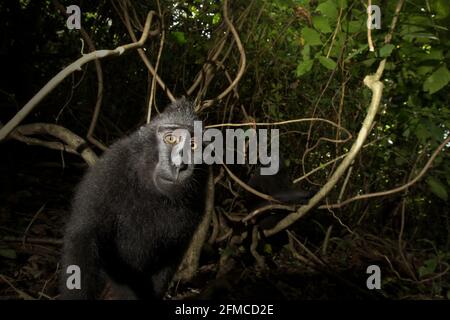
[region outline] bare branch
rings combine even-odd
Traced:
[[[430,168],[434,160],[439,154],[439,153],[450,141],[450,137],[447,137],[438,147],[433,153],[432,155],[420,172],[415,178],[411,180],[407,183],[401,186],[389,190],[356,196],[337,204],[328,205],[319,207],[320,208],[339,208],[348,204],[355,201],[365,199],[384,196],[400,192],[405,190],[420,180]]]
[[[157,83],[159,84],[161,88],[166,94],[171,102],[173,102],[176,100],[172,93],[161,78],[160,78],[155,69],[149,60],[144,50],[140,48],[137,50],[139,55],[146,66],[151,75],[156,78]],[[123,15],[124,15],[123,21],[125,25],[132,40],[136,42],[136,36],[132,28],[129,18],[128,12],[126,6],[122,6]],[[120,17],[120,12],[116,9],[119,15]]]
[[[104,151],[108,148],[104,144],[95,138],[93,134],[97,123],[101,108],[103,96],[104,83],[103,78],[103,72],[99,58],[94,60],[96,71],[98,84],[97,91],[97,96],[94,111],[88,131],[86,136],[87,140],[102,150]],[[96,51],[95,46],[89,35],[83,27],[80,28],[80,33],[85,42],[86,42],[90,52]],[[59,10],[62,15],[67,16],[69,15],[66,12],[65,7],[57,0],[53,0],[55,7]]]
[[[386,62],[386,59],[382,59],[375,74],[366,76],[364,79],[364,83],[372,92],[372,98],[367,113],[357,137],[355,141],[347,155],[321,190],[312,197],[307,205],[303,206],[297,211],[290,214],[277,223],[277,225],[271,229],[263,231],[265,235],[268,236],[275,234],[288,227],[308,212],[315,206],[329,193],[351,164],[356,157],[363,145],[372,127],[373,122],[378,111],[382,95],[383,88],[383,84],[380,80],[384,70]],[[391,36],[388,35],[394,31],[398,15],[405,0],[399,0],[396,9],[394,17],[392,21],[390,29],[385,42],[391,41]]]
[[[19,126],[13,131],[10,136],[15,139],[30,145],[38,145],[47,147],[51,149],[65,151],[70,153],[80,155],[91,167],[97,160],[97,155],[89,148],[85,148],[80,153],[76,150],[85,143],[85,140],[80,137],[69,130],[63,127],[53,124],[37,123]],[[51,135],[61,140],[62,142],[45,141],[40,139],[29,137],[31,135]]]
[[[230,85],[216,98],[211,100],[207,100],[202,103],[199,110],[203,110],[208,107],[212,105],[214,102],[222,99],[237,85],[244,73],[246,65],[246,56],[244,48],[237,32],[234,26],[229,18],[228,11],[228,1],[224,0],[223,10],[224,12],[224,19],[232,34],[236,42],[240,55],[239,70],[236,77]]]
[[[294,211],[295,210],[295,206],[292,206],[280,204],[271,204],[261,207],[258,208],[252,211],[249,215],[242,219],[242,222],[246,222],[267,211],[275,209],[281,209],[290,211]]]
[[[202,221],[198,227],[192,239],[189,247],[183,258],[182,262],[175,277],[176,280],[188,281],[194,276],[199,266],[200,254],[208,232],[212,215],[214,214],[214,197],[215,192],[214,185],[214,178],[212,170],[212,167],[209,167],[209,172],[207,184],[207,188],[205,202],[205,213]]]
[[[0,129],[0,141],[4,140],[11,132],[51,91],[70,74],[78,70],[80,70],[83,65],[91,61],[104,58],[110,56],[120,56],[126,51],[135,49],[143,46],[149,35],[154,35],[159,33],[159,29],[155,30],[150,30],[153,17],[156,13],[154,11],[150,11],[147,16],[147,17],[143,33],[139,41],[124,45],[111,50],[98,50],[84,55],[61,71],[48,82],[7,124]]]
[[[225,169],[231,178],[236,182],[243,188],[247,191],[254,194],[259,197],[269,201],[272,201],[276,203],[279,203],[279,201],[269,195],[262,193],[256,190],[245,183],[232,173],[230,169],[224,164],[222,164]]]

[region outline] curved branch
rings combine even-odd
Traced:
[[[280,209],[289,211],[293,211],[295,210],[295,206],[286,205],[280,204],[271,204],[255,209],[244,218],[243,217],[242,222],[246,222],[265,212],[269,210],[276,209]]]
[[[307,205],[303,206],[297,211],[290,214],[279,222],[277,224],[274,228],[264,231],[265,235],[268,236],[272,235],[286,228],[304,215],[322,200],[332,189],[356,157],[363,145],[369,133],[370,129],[378,110],[382,95],[383,85],[380,80],[385,63],[385,59],[380,63],[380,67],[375,75],[368,76],[364,79],[364,83],[373,91],[372,99],[366,117],[355,141],[347,155],[321,190],[312,197]]]
[[[229,34],[230,30],[229,27],[224,33],[223,37],[219,40],[215,46],[209,51],[208,57],[202,68],[198,73],[194,79],[194,81],[190,88],[187,90],[187,94],[189,97],[200,84],[202,80],[206,82],[205,78],[206,79],[212,78],[213,75],[214,65],[221,64],[227,59],[231,51],[232,47],[231,45],[223,56],[219,62],[217,57],[221,54],[226,43],[226,40]],[[252,0],[245,10],[244,10],[236,21],[238,28],[241,28],[247,16],[254,4],[256,0]],[[264,5],[260,8],[263,9]]]
[[[65,151],[70,153],[79,155],[91,166],[98,160],[97,155],[89,148],[84,148],[80,153],[76,150],[86,143],[85,140],[80,137],[69,130],[59,125],[43,123],[34,123],[32,124],[28,124],[17,127],[9,136],[12,138],[30,145],[38,145],[47,147],[51,149]],[[50,135],[56,137],[63,142],[47,141],[30,137],[32,135]]]
[[[374,75],[369,75],[364,78],[364,83],[372,92],[372,98],[367,113],[357,137],[355,141],[347,155],[327,182],[318,193],[312,197],[307,205],[303,206],[297,211],[290,214],[279,222],[271,229],[263,231],[266,236],[271,236],[288,227],[308,212],[316,205],[329,193],[351,164],[359,152],[371,129],[375,117],[378,111],[381,100],[383,88],[383,84],[380,80],[384,70],[387,59],[383,59],[380,63],[376,72]],[[389,32],[385,39],[385,43],[391,42],[390,41],[397,22],[398,16],[404,2],[404,0],[399,0],[396,7]]]
[[[246,65],[246,56],[244,48],[237,32],[228,15],[228,1],[224,0],[223,11],[224,9],[224,20],[229,28],[236,42],[240,55],[239,70],[236,77],[233,81],[219,96],[214,99],[204,101],[199,109],[199,111],[213,105],[214,102],[222,99],[237,85],[244,73]]]
[[[159,1],[157,0],[158,8],[158,10],[160,17],[162,27],[161,34],[160,42],[156,63],[154,68],[155,70],[155,74],[157,74],[160,63],[162,53],[164,45],[165,37],[165,33],[164,18],[161,9]],[[154,75],[153,77],[150,90],[150,94],[148,104],[147,119],[147,123],[150,123],[152,110],[152,105],[154,102],[155,97],[156,93],[156,78]],[[156,104],[155,102],[155,106],[156,108]]]
[[[343,158],[347,156],[348,152],[347,152],[343,154],[342,154],[334,159],[322,164],[314,169],[313,169],[307,173],[300,177],[293,180],[293,182],[294,184],[299,182],[304,179],[316,172],[323,169],[328,166]],[[364,145],[363,148],[365,148],[380,140],[380,138],[378,138]]]
[[[258,122],[236,123],[225,123],[221,124],[209,125],[205,126],[205,129],[213,128],[226,127],[232,127],[251,126],[255,126],[284,125],[294,123],[314,121],[321,121],[330,124],[335,127],[339,129],[344,131],[348,136],[348,137],[345,141],[352,138],[352,134],[348,130],[332,121],[327,119],[319,118],[303,118],[301,119],[295,119],[276,122]]]
[[[318,208],[323,209],[328,209],[339,208],[352,202],[359,200],[371,198],[384,196],[400,192],[405,190],[420,180],[430,168],[434,160],[438,155],[441,150],[450,142],[450,136],[442,142],[434,152],[430,158],[420,172],[415,178],[403,185],[389,190],[372,193],[361,195],[356,196],[346,200],[340,203],[336,204],[321,206]]]
[[[98,50],[84,55],[61,71],[48,82],[5,126],[0,129],[0,141],[4,140],[11,132],[51,91],[70,74],[78,70],[80,70],[83,65],[91,61],[104,58],[110,56],[120,56],[126,51],[135,49],[143,46],[149,35],[154,35],[159,33],[159,29],[155,30],[150,30],[151,23],[155,12],[151,10],[148,14],[142,35],[139,41],[124,45],[111,50]]]
[[[209,228],[211,219],[214,214],[214,197],[215,199],[214,177],[211,165],[208,169],[207,191],[206,191],[204,215],[202,221],[195,232],[192,238],[188,249],[185,254],[176,274],[174,278],[177,280],[187,281],[193,278],[199,266],[201,251],[206,240],[206,238]]]
[[[259,197],[269,201],[272,201],[276,203],[279,203],[279,201],[269,195],[262,193],[256,190],[245,183],[232,173],[230,169],[224,164],[222,164],[225,169],[231,178],[236,182],[243,188],[247,191],[254,194]]]
[[[202,81],[205,77],[206,79],[211,72],[212,74],[213,66],[214,68],[214,63],[218,58],[223,49],[224,46],[226,42],[227,33],[218,45],[216,50],[216,48],[215,48],[211,52],[207,60],[200,71],[196,76],[193,83],[189,89],[187,91],[187,95],[190,96]]]
[[[103,79],[103,71],[101,65],[100,60],[96,59],[94,61],[95,65],[98,83],[96,103],[94,108],[94,112],[86,136],[87,140],[102,150],[104,151],[108,148],[104,144],[95,138],[93,134],[97,123],[101,108],[103,97],[104,82]],[[96,51],[95,45],[89,35],[82,26],[79,31],[82,37],[87,44],[90,52]],[[66,12],[65,7],[57,0],[53,0],[54,5],[60,12],[64,16],[69,16]]]
[[[156,80],[171,102],[173,102],[176,100],[172,93],[157,73],[157,72],[149,60],[144,50],[140,48],[137,50],[139,55],[146,66],[148,70]],[[121,8],[123,12],[124,16],[123,21],[132,40],[135,41],[137,39],[132,28],[127,9],[126,5]],[[116,9],[117,13],[120,15],[119,9]]]

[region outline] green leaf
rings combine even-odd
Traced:
[[[444,19],[448,16],[450,15],[450,7],[448,3],[448,0],[435,0],[431,2],[432,9],[436,12],[436,19],[441,20],[439,19]]]
[[[338,14],[338,10],[335,2],[331,0],[329,0],[325,2],[320,4],[316,9],[316,11],[318,11],[322,13],[322,15],[328,18],[333,20],[337,18]]]
[[[336,65],[336,62],[333,60],[324,56],[319,56],[317,57],[322,66],[323,66],[328,69],[331,70],[335,69]]]
[[[368,48],[368,44],[364,44],[366,45],[362,45],[360,48],[356,49],[353,49],[349,54],[347,58],[345,58],[345,62],[347,62],[353,58],[354,57],[358,55],[362,52],[366,50]]]
[[[443,200],[446,201],[448,200],[448,195],[447,190],[444,184],[438,179],[434,177],[429,177],[426,181],[429,186],[431,191],[437,196]]]
[[[328,19],[322,16],[314,16],[312,19],[313,25],[316,29],[323,33],[331,33],[332,31],[332,30],[328,21]]]
[[[352,21],[348,22],[348,32],[351,33],[359,32],[363,30],[365,26],[364,20],[355,20],[357,21]]]
[[[0,256],[5,258],[12,259],[16,259],[17,257],[16,251],[12,249],[0,249]]]
[[[393,44],[385,44],[380,50],[380,57],[386,57],[390,56],[391,53],[395,47]]]
[[[213,26],[214,25],[218,24],[221,20],[221,13],[218,13],[214,14],[212,21]]]
[[[401,157],[396,157],[395,160],[395,164],[398,166],[400,166],[408,162],[403,158]]]
[[[386,62],[385,67],[386,70],[395,70],[396,68],[396,64],[392,62]]]
[[[172,32],[172,35],[179,44],[185,44],[187,41],[185,37],[185,36],[184,32],[174,31],[176,32]]]
[[[305,45],[301,52],[303,59],[304,60],[309,60],[311,58],[310,51],[310,47],[309,45]]]
[[[446,66],[444,65],[437,70],[428,77],[423,84],[423,91],[427,91],[431,94],[432,94],[438,91],[444,87],[449,83],[450,79],[450,73]]]
[[[233,251],[231,247],[229,246],[228,246],[221,252],[221,256],[224,257],[231,256],[233,255]]]
[[[316,31],[313,29],[306,27],[302,29],[302,37],[304,38],[305,42],[305,44],[312,46],[318,45],[322,45],[322,42],[320,38],[320,34]]]
[[[434,49],[432,48],[429,52],[425,52],[417,54],[416,56],[418,60],[422,61],[433,60],[437,60],[439,61],[444,59],[444,54],[442,49]]]
[[[200,12],[199,11],[194,5],[191,5],[189,9],[190,9],[192,16],[194,17],[198,16]]]
[[[419,124],[415,129],[415,134],[421,143],[425,143],[426,140],[431,136],[429,132],[425,126],[421,124]]]
[[[361,62],[364,66],[369,67],[378,60],[374,58],[372,58],[365,60],[361,61]]]
[[[264,252],[268,254],[272,254],[273,253],[272,246],[269,244],[265,244],[264,247]]]
[[[297,67],[296,72],[297,77],[299,77],[310,71],[313,65],[313,60],[305,60],[301,62],[300,62]]]
[[[427,275],[434,273],[436,269],[437,265],[437,259],[435,258],[427,260],[423,263],[425,264],[419,268],[419,275],[421,278]]]
[[[418,73],[416,74],[423,76],[432,72],[434,68],[431,66],[420,66],[421,67],[418,67],[416,72]]]
[[[406,138],[408,138],[410,135],[410,130],[408,127],[403,133],[402,135]]]
[[[338,4],[339,8],[345,9],[347,6],[347,0],[338,0]]]

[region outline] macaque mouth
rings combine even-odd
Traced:
[[[164,176],[159,176],[160,181],[165,182],[163,183],[173,184],[177,182],[175,178],[171,178]]]

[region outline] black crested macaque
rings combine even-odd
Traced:
[[[193,134],[194,121],[198,121],[191,103],[183,98],[172,103],[149,123],[130,135],[114,143],[85,175],[78,187],[73,201],[71,217],[67,225],[64,241],[61,284],[61,299],[100,299],[106,283],[114,292],[113,297],[119,299],[155,299],[162,298],[185,252],[193,234],[201,220],[204,210],[204,196],[207,172],[204,168],[191,164],[186,164],[180,161],[185,146],[190,151],[197,147]],[[79,266],[81,273],[81,289],[67,287],[68,280],[71,275],[67,268],[72,265]]]
[[[283,204],[294,205],[305,204],[317,192],[303,190],[291,182],[288,171],[281,156],[280,159],[280,167],[278,172],[273,175],[261,175],[259,169],[251,176],[247,183],[250,186],[258,191],[271,196]],[[259,208],[270,204],[272,202],[261,198],[249,192],[247,199],[247,208],[250,212]]]
[[[317,190],[306,191],[300,188],[291,182],[289,175],[282,156],[280,156],[280,167],[278,172],[273,175],[261,175],[259,168],[248,180],[247,184],[258,191],[271,196],[282,204],[293,205],[297,205],[306,204],[312,196],[313,197]],[[285,217],[287,212],[284,210],[276,210],[271,210],[271,215],[267,212],[256,217],[253,221],[254,224],[258,225],[261,230],[265,230],[273,228],[279,221]],[[255,210],[268,205],[273,202],[263,199],[251,193],[247,193],[246,202],[246,206],[249,213]],[[286,234],[282,233],[271,237],[271,242],[283,244],[287,242]]]

